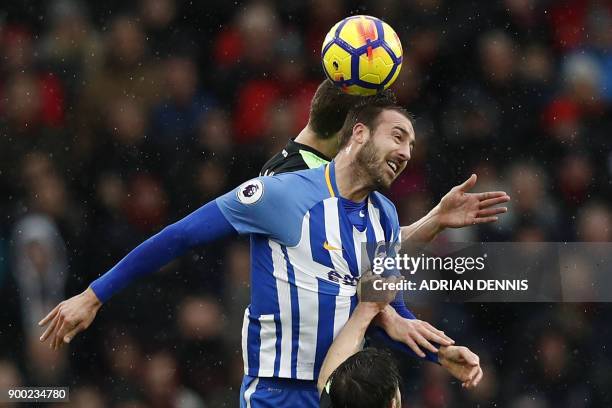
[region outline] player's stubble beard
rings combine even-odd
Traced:
[[[363,174],[357,175],[360,177],[365,177],[369,179],[373,190],[387,190],[395,179],[389,179],[385,174],[384,166],[386,166],[386,162],[377,149],[373,141],[372,135],[357,154],[356,161],[358,165],[357,167]]]

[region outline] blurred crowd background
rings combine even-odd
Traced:
[[[262,165],[306,124],[311,96],[323,77],[319,59],[322,38],[334,23],[350,14],[370,14],[386,20],[399,33],[405,52],[402,72],[393,88],[402,104],[416,115],[417,148],[408,168],[390,192],[404,225],[422,217],[449,188],[477,172],[480,189],[506,190],[513,199],[509,213],[495,225],[450,231],[439,239],[466,241],[610,241],[612,237],[612,2],[601,0],[507,0],[493,1],[405,0],[364,0],[358,4],[341,0],[222,1],[143,0],[137,1],[27,0],[0,5],[0,388],[9,385],[68,385],[73,407],[237,407],[241,378],[240,325],[249,296],[249,242],[233,239],[195,251],[121,293],[103,307],[92,327],[59,353],[40,343],[37,321],[58,302],[81,291],[142,240],[257,173]],[[447,304],[415,309],[419,315],[480,354],[486,378],[476,391],[466,392],[437,365],[397,356],[404,375],[404,407],[612,407],[612,364],[610,353],[612,307],[606,304],[496,304]]]

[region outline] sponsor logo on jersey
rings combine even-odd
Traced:
[[[339,251],[343,249],[341,248],[335,247],[330,245],[326,240],[323,244],[324,249],[328,250],[329,251]]]

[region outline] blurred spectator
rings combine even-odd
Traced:
[[[513,78],[516,65],[515,46],[509,36],[502,31],[491,31],[481,37],[479,45],[480,58],[485,79],[494,87],[505,87]]]
[[[148,233],[155,231],[162,227],[166,220],[167,198],[163,187],[157,179],[144,175],[139,175],[131,179],[128,195],[132,198],[125,203],[126,218],[129,223]]]
[[[612,241],[612,214],[609,207],[601,203],[590,202],[580,210],[577,220],[577,230],[576,235],[578,240],[588,242],[608,242]]]
[[[0,118],[0,126],[3,130],[3,134],[0,138],[0,160],[3,164],[3,170],[0,174],[0,186],[11,195],[16,193],[22,186],[17,182],[20,178],[19,171],[24,156],[34,150],[40,151],[56,158],[59,164],[65,165],[69,143],[62,129],[52,127],[50,122],[45,119],[44,107],[45,99],[42,93],[42,86],[33,74],[21,72],[8,77],[7,82],[1,85],[0,93],[3,94]],[[4,196],[0,200],[5,200]]]
[[[570,154],[561,160],[558,170],[558,190],[562,198],[570,208],[578,206],[584,203],[593,189],[594,171],[591,160],[586,156],[577,154]]]
[[[17,366],[12,361],[8,360],[0,360],[0,389],[7,390],[12,388],[24,386],[21,374]],[[3,403],[3,407],[9,408],[18,407],[19,404],[17,402],[13,403],[7,402]]]
[[[220,156],[223,158],[229,158],[234,151],[231,124],[229,116],[226,111],[219,109],[213,109],[201,117],[198,130],[198,148],[203,150],[207,156]]]
[[[105,384],[105,388],[109,390],[113,402],[118,402],[125,403],[142,400],[145,398],[141,383],[142,379],[145,360],[141,350],[140,345],[136,340],[124,327],[117,326],[112,328],[108,334],[108,341],[106,345],[105,352],[106,361],[112,375],[112,379]]]
[[[548,184],[546,174],[543,169],[535,165],[523,163],[518,163],[511,167],[509,175],[510,189],[509,195],[513,198],[509,217],[503,221],[506,225],[510,224],[511,231],[522,222],[527,221],[533,225],[542,228],[547,234],[552,234],[555,230],[557,218],[557,210],[551,201],[545,186]]]
[[[73,0],[55,0],[48,3],[47,17],[50,23],[48,30],[40,40],[40,57],[61,80],[66,87],[69,100],[72,104],[79,91],[84,79],[89,77],[100,68],[103,51],[100,37],[90,23],[87,7],[84,3]]]
[[[151,124],[151,140],[161,152],[163,167],[172,173],[180,172],[181,163],[193,155],[192,151],[195,147],[197,128],[202,118],[215,104],[214,99],[201,89],[198,78],[195,63],[188,57],[172,57],[164,63],[166,76],[164,98],[157,106],[153,108]]]
[[[125,16],[120,16],[113,20],[110,29],[104,38],[105,56],[104,67],[87,81],[82,91],[76,117],[78,137],[76,146],[78,152],[92,154],[92,149],[97,145],[97,141],[93,140],[92,130],[99,127],[104,115],[112,101],[122,97],[131,100],[147,109],[160,99],[162,81],[159,67],[148,59],[145,36],[141,26],[135,19]]]
[[[63,287],[67,276],[67,262],[64,243],[56,227],[49,217],[33,214],[25,217],[16,225],[14,235],[15,248],[13,253],[15,277],[19,285],[26,332],[35,335],[38,330],[37,324],[55,304],[59,303],[65,296]]]
[[[57,228],[49,217],[36,214],[31,214],[26,216],[18,222],[13,233],[15,246],[12,255],[14,262],[13,272],[18,286],[28,358],[27,362],[29,378],[50,384],[57,384],[61,382],[67,362],[64,350],[55,352],[38,340],[40,336],[38,322],[58,303],[65,298],[64,287],[68,273],[68,269],[65,244]]]
[[[154,408],[164,408],[168,407],[187,408],[202,408],[205,406],[202,400],[193,391],[181,386],[179,376],[177,363],[172,354],[166,351],[161,351],[153,354],[148,360],[145,365],[145,374],[144,381],[150,406]]]
[[[209,297],[195,296],[186,298],[178,307],[177,326],[181,341],[180,358],[185,384],[191,387],[199,393],[207,398],[212,395],[223,391],[228,377],[228,367],[230,363],[230,353],[224,341],[226,328],[225,315],[219,302]]]
[[[239,241],[231,244],[226,250],[227,270],[225,277],[225,285],[226,289],[225,304],[229,320],[228,325],[227,336],[233,345],[239,345],[241,341],[241,334],[244,314],[245,312],[243,305],[248,304],[250,297],[250,276],[249,272],[250,266],[249,249],[245,242]]]
[[[199,164],[196,170],[195,178],[197,194],[196,204],[203,204],[219,196],[231,188],[227,183],[228,179],[227,174],[227,168],[224,162],[212,159]]]
[[[70,402],[68,406],[71,408],[103,408],[106,406],[104,398],[100,391],[93,386],[80,386],[70,390]]]

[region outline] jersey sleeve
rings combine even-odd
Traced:
[[[294,209],[290,204],[292,193],[287,187],[291,185],[277,176],[267,176],[253,179],[242,184],[233,190],[220,197],[216,201],[219,208],[227,220],[239,234],[259,234],[266,235],[280,243],[287,244],[294,238],[290,226],[296,216]]]
[[[228,223],[220,211],[215,201],[211,201],[189,215],[173,224],[168,226],[158,233],[143,242],[129,253],[111,269],[89,285],[101,302],[105,302],[113,295],[141,276],[147,275],[155,271],[173,259],[183,254],[190,249],[236,233],[232,226]]]

